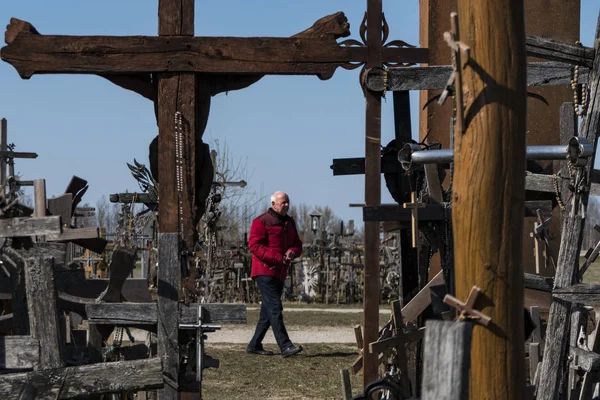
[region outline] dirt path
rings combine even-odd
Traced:
[[[354,332],[351,327],[305,327],[289,326],[286,327],[291,340],[295,343],[303,344],[306,343],[356,343]],[[227,325],[223,325],[221,330],[208,334],[207,344],[214,343],[228,343],[237,344],[248,343],[254,332],[254,326]],[[275,344],[276,342],[271,329],[269,330],[263,342],[267,344]]]

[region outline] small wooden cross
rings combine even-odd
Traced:
[[[411,192],[411,203],[404,203],[403,206],[406,209],[412,209],[411,214],[411,219],[412,241],[412,248],[418,248],[418,234],[419,230],[418,223],[418,208],[422,208],[426,207],[426,205],[417,201],[417,197],[416,192]]]
[[[461,58],[461,50],[465,55],[466,59],[468,60],[470,56],[470,48],[460,41],[459,37],[458,16],[457,12],[451,12],[451,32],[444,32],[444,39],[448,44],[452,51],[452,64],[454,72],[447,83],[446,88],[438,101],[441,106],[445,101],[453,84],[454,84],[456,96],[456,119],[459,132],[464,133],[465,129],[464,122],[464,113],[462,87],[462,70],[464,67]]]
[[[459,319],[466,319],[473,320],[479,323],[484,326],[487,326],[492,318],[473,308],[478,295],[481,291],[479,287],[473,286],[465,304],[454,297],[450,295],[446,295],[443,301],[447,304],[459,311],[460,314]]]
[[[539,274],[541,269],[541,261],[543,260],[545,269],[548,265],[547,264],[548,256],[547,252],[549,245],[549,240],[550,236],[548,226],[550,224],[551,218],[544,220],[543,216],[539,208],[537,211],[537,220],[534,224],[534,229],[532,233],[530,233],[530,237],[534,238],[534,247],[536,266],[536,273]]]

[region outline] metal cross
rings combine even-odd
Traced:
[[[411,220],[412,242],[412,248],[418,248],[418,208],[426,208],[426,205],[417,201],[417,197],[416,192],[411,192],[411,203],[403,203],[403,207],[406,209],[411,209]]]
[[[466,303],[464,303],[452,296],[447,294],[444,298],[444,302],[457,310],[460,314],[458,319],[465,320],[473,320],[479,322],[482,326],[487,326],[491,320],[491,317],[490,317],[475,309],[474,310],[474,305],[479,293],[481,291],[479,287],[473,286],[470,293]]]
[[[205,333],[214,332],[222,327],[219,325],[202,325],[202,305],[198,304],[198,319],[196,324],[179,324],[180,329],[196,329],[196,379],[200,384],[200,391],[204,367],[205,368],[218,368],[219,364],[218,360],[210,359],[211,362],[206,362],[204,352],[204,345]]]

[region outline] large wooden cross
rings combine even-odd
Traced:
[[[428,62],[428,49],[409,48],[403,41],[387,42],[388,29],[382,10],[382,0],[367,0],[367,12],[360,29],[362,43],[355,40],[337,43],[337,38],[349,36],[349,26],[342,12],[322,18],[307,30],[288,38],[194,37],[194,0],[159,0],[159,36],[72,36],[42,35],[29,23],[12,18],[5,35],[7,46],[1,49],[1,58],[14,66],[25,80],[35,74],[52,73],[96,74],[154,101],[159,129],[156,165],[160,165],[159,210],[160,241],[159,272],[159,351],[163,359],[163,370],[168,382],[176,382],[162,392],[163,398],[176,398],[179,367],[177,308],[181,281],[182,239],[190,250],[194,244],[196,229],[195,225],[203,212],[203,203],[212,182],[203,182],[203,171],[210,169],[200,149],[209,111],[211,96],[225,91],[245,88],[265,75],[315,75],[322,79],[330,79],[338,67],[353,69],[365,64],[369,68],[381,68],[385,63],[406,64]],[[376,206],[380,201],[380,141],[381,93],[367,91],[365,203]],[[370,342],[377,340],[378,324],[378,231],[376,223],[367,223],[365,237],[366,244],[365,339]],[[368,353],[365,357],[364,381],[368,383],[376,378],[376,359]],[[181,161],[181,152],[176,151],[176,142],[188,157],[177,176],[176,162]]]

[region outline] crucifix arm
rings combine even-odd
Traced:
[[[349,36],[350,34],[349,24],[345,15],[342,11],[318,19],[311,27],[292,36],[296,38],[311,38],[327,36],[331,36],[336,39]],[[214,75],[211,80],[211,96],[221,93],[246,88],[259,81],[265,75]]]
[[[135,92],[150,100],[154,101],[156,98],[156,86],[152,83],[151,74],[147,74],[98,74],[98,76],[102,77],[121,87]],[[36,35],[40,34],[38,30],[30,23],[16,18],[11,18],[10,22],[5,33],[5,40],[6,44],[12,44],[19,34],[24,33]]]

